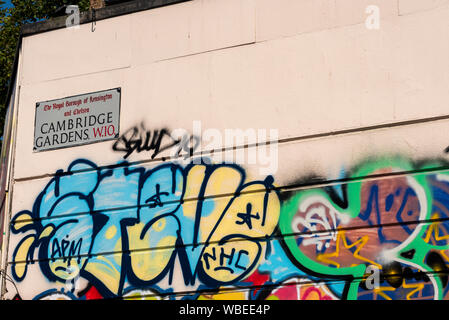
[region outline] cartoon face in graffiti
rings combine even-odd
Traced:
[[[95,229],[91,193],[97,186],[97,174],[96,168],[92,163],[83,160],[75,162],[71,165],[65,175],[57,174],[48,184],[35,201],[32,211],[24,211],[17,214],[12,221],[12,233],[35,231],[22,239],[13,254],[14,261],[25,261],[14,264],[12,269],[13,275],[17,280],[25,277],[28,263],[36,259],[34,255],[35,249],[39,248],[37,259],[43,272],[49,280],[65,282],[78,276],[87,262],[92,245]],[[82,170],[91,170],[87,173],[79,173],[75,179],[72,173]]]
[[[201,271],[210,279],[217,282],[221,285],[229,284],[242,279],[251,272],[258,263],[267,246],[266,240],[271,236],[276,227],[280,209],[280,202],[276,193],[270,190],[272,180],[268,179],[263,182],[251,183],[241,186],[236,193],[240,195],[232,199],[220,216],[217,223],[208,238],[201,257]]]

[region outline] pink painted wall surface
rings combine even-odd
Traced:
[[[14,150],[6,228],[8,241],[3,253],[8,275],[13,279],[18,291],[7,281],[5,299],[87,299],[113,297],[157,299],[448,299],[449,258],[449,165],[446,149],[449,145],[449,26],[449,0],[388,0],[196,0],[98,21],[93,33],[90,24],[24,37],[19,59]],[[121,87],[120,130],[118,139],[44,152],[33,152],[36,103],[104,90]],[[378,30],[367,27],[368,6],[377,7],[380,19]],[[369,265],[379,272],[380,284],[370,288]],[[184,129],[187,144],[172,138],[177,129]],[[274,142],[267,146],[255,146],[249,138],[255,136],[256,142]],[[163,149],[150,144],[152,138],[161,138]],[[239,131],[242,139],[226,139]],[[177,149],[183,157],[172,158]]]

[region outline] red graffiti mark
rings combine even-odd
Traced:
[[[94,300],[103,299],[103,297],[93,285],[85,294],[86,301],[87,300]]]
[[[249,277],[244,280],[244,282],[249,283],[255,287],[253,290],[253,294],[256,295],[257,295],[260,290],[263,288],[259,287],[265,284],[269,281],[270,277],[269,275],[260,273],[259,273],[257,269],[256,271],[252,273]]]
[[[258,286],[262,285],[269,281],[269,275],[260,273],[259,273],[257,269],[256,271],[252,273],[249,277],[244,280],[244,282],[248,282],[254,284],[252,285]]]

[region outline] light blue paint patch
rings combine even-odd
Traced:
[[[343,200],[344,199],[344,195],[343,191],[342,184],[339,184],[332,187],[335,191],[338,196]],[[346,171],[344,167],[342,167],[339,174],[338,179],[342,179],[346,177]]]
[[[320,278],[309,275],[301,270],[291,262],[291,259],[286,254],[279,241],[276,240],[272,242],[272,251],[270,256],[262,263],[260,265],[258,269],[260,273],[269,273],[272,283],[282,283],[287,280],[293,278],[306,278],[318,283],[320,282]],[[345,284],[343,281],[329,281],[327,284],[329,288],[336,296],[341,297],[344,290]]]
[[[76,213],[80,213],[87,214],[90,212],[89,207],[86,201],[81,199],[77,196],[70,196],[63,199],[54,206],[51,211],[47,211],[46,217],[50,216],[53,217],[62,216]],[[45,219],[44,223],[48,221]]]
[[[207,217],[211,215],[213,213],[216,206],[215,205],[215,201],[218,201],[216,200],[207,200],[203,202],[202,207],[202,212],[201,216],[203,217]]]
[[[235,263],[235,268],[240,269],[244,269],[246,270],[250,265],[252,261],[251,262],[247,253],[240,251],[237,255],[237,259]]]
[[[63,176],[56,179],[50,184],[42,198],[39,215],[41,217],[46,217],[52,208],[59,199],[69,194],[77,193],[86,196],[95,188],[97,177],[96,173],[85,173],[81,174],[77,174],[70,176]],[[74,212],[73,210],[69,210],[69,208],[64,208],[70,213],[88,212],[89,210],[84,209],[81,211]]]
[[[341,298],[345,287],[345,283],[342,281],[328,281],[327,284],[328,288],[337,296]]]
[[[299,277],[307,275],[295,266],[290,259],[285,253],[278,240],[273,240],[271,244],[272,245],[271,254],[264,262],[259,265],[259,272],[268,273],[270,274],[271,280],[272,282],[277,283],[283,282],[286,279],[294,277]]]
[[[137,200],[129,195],[134,194],[138,194],[138,183],[140,176],[139,172],[134,172],[131,174],[125,175],[124,169],[117,169],[113,171],[113,175],[109,177],[105,177],[94,194],[95,210],[101,210],[107,208],[115,208],[137,206]]]

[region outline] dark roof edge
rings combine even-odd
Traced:
[[[94,11],[92,10],[80,13],[80,24],[84,24],[92,22],[110,18],[137,12],[151,9],[174,4],[190,1],[193,0],[134,0],[105,7]],[[62,16],[60,17],[52,18],[48,20],[24,25],[21,29],[21,35],[23,37],[54,30],[64,28],[66,27],[66,22],[67,16]]]
[[[14,60],[12,68],[12,72],[5,101],[1,101],[7,106],[11,97],[13,87],[15,84],[18,66],[18,59],[23,37],[58,29],[65,28],[67,16],[60,17],[54,18],[45,21],[28,24],[21,27]],[[95,21],[101,20],[118,16],[165,6],[185,2],[193,0],[136,0],[128,2],[109,6],[101,9],[95,10]],[[80,14],[80,24],[83,24],[93,22],[93,11],[91,10]]]

